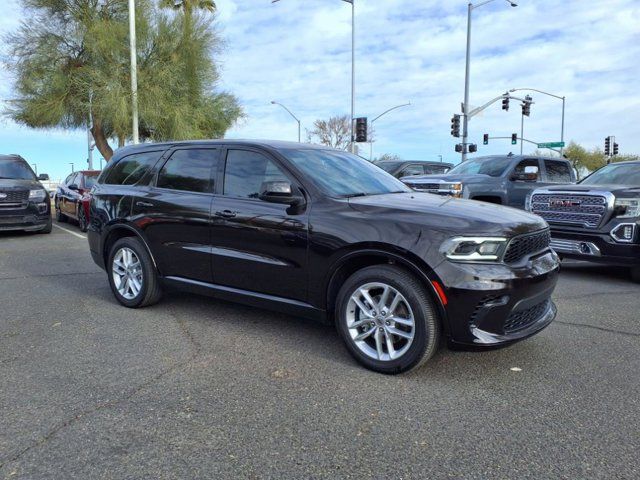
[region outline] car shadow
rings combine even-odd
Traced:
[[[564,260],[562,263],[561,275],[584,279],[584,275],[594,276],[593,280],[618,280],[631,283],[634,283],[630,276],[629,268],[620,266],[597,264],[589,262]]]

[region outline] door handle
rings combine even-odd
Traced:
[[[232,218],[236,217],[238,212],[227,210],[223,210],[225,211],[219,211],[215,212],[215,215],[219,217],[226,218]]]
[[[155,205],[152,203],[141,201],[137,201],[136,204],[136,206],[140,207],[145,208],[153,207]]]

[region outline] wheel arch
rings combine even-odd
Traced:
[[[102,252],[105,268],[107,267],[110,249],[116,242],[122,238],[129,237],[133,237],[137,238],[141,241],[150,257],[156,270],[158,269],[157,263],[153,254],[148,244],[140,232],[130,225],[122,224],[116,224],[109,227],[108,233],[104,236],[104,241],[102,247]]]
[[[409,252],[399,252],[392,249],[378,246],[369,246],[347,252],[335,262],[330,270],[329,277],[325,285],[325,306],[329,322],[333,323],[335,320],[334,315],[335,303],[340,289],[347,278],[360,269],[376,265],[395,265],[414,275],[423,286],[434,303],[437,307],[443,330],[448,334],[448,324],[445,307],[432,282],[441,282],[430,265]]]

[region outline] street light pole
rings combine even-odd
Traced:
[[[463,119],[462,151],[461,158],[462,162],[466,161],[467,157],[468,131],[468,125],[469,119],[468,112],[470,107],[469,104],[470,77],[470,57],[471,37],[472,15],[473,10],[496,0],[486,0],[476,5],[472,3],[468,3],[467,36],[466,55],[465,78],[465,84],[464,103],[462,107]],[[510,0],[505,0],[513,7],[518,7],[517,3]]]
[[[530,88],[514,88],[510,90],[510,92],[523,91],[532,91],[536,92],[552,97],[556,98],[562,101],[562,114],[561,135],[561,142],[565,143],[564,142],[565,120],[566,96],[561,96],[544,91],[538,89]],[[561,147],[560,153],[563,154],[564,147]]]
[[[355,34],[355,0],[341,0],[344,2],[351,4],[352,16],[352,32],[351,73],[351,104],[350,127],[350,134],[351,138],[350,145],[350,151],[355,154],[355,134],[354,130],[355,110]],[[281,1],[279,0],[271,0],[272,4]]]
[[[135,0],[129,0],[129,22],[130,44],[130,61],[131,91],[132,113],[132,139],[134,144],[139,143],[138,112],[137,70],[136,35],[135,27],[136,23],[135,18]]]
[[[284,105],[280,103],[275,101],[271,101],[271,104],[278,105],[280,106],[288,112],[296,121],[298,125],[298,143],[302,142],[301,141],[301,121]]]
[[[411,102],[408,102],[408,103],[395,106],[385,111],[381,114],[376,117],[370,122],[371,130],[373,130],[373,124],[380,118],[394,110],[404,107],[411,106]],[[370,145],[370,161],[372,161],[373,153],[373,143],[371,140]]]
[[[72,162],[68,163],[70,164],[72,169],[72,173],[74,173],[74,163]]]

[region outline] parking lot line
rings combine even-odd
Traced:
[[[53,226],[58,228],[68,233],[80,238],[86,239],[87,237],[76,232],[74,232],[70,230],[60,226],[54,223]]]

